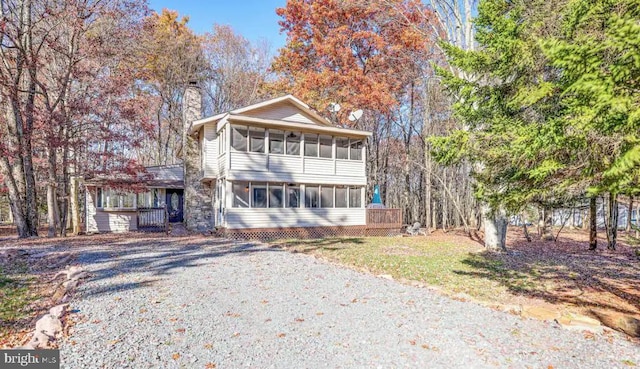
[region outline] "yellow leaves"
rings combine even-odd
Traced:
[[[172,355],[172,359],[174,360],[178,360],[181,356],[179,353],[175,353]]]

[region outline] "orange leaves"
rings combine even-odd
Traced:
[[[172,355],[172,359],[174,360],[178,360],[181,356],[179,353],[175,353]]]
[[[428,63],[429,51],[437,37],[431,35],[432,13],[418,1],[407,2],[402,0],[358,2],[292,0],[287,2],[287,6],[276,11],[282,18],[280,23],[288,37],[288,43],[273,63],[273,70],[280,73],[281,79],[271,86],[282,90],[288,83],[290,92],[313,105],[318,111],[324,111],[330,102],[338,102],[345,108],[337,114],[341,122],[346,122],[346,117],[351,110],[362,109],[385,113],[399,105],[399,98],[405,86],[416,78],[421,65]]]

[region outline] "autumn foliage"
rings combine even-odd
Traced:
[[[273,64],[273,71],[279,74],[280,78],[271,88],[292,93],[320,110],[325,110],[329,103],[336,102],[345,107],[339,114],[346,114],[354,109],[364,109],[385,114],[399,106],[399,96],[411,80],[416,78],[427,62],[433,42],[420,30],[428,27],[432,14],[421,2],[394,0],[385,1],[289,0],[286,7],[277,9],[277,14],[281,16],[280,27],[287,35],[287,43]]]

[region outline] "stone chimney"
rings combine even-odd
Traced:
[[[200,146],[199,131],[191,133],[189,132],[193,122],[198,119],[202,118],[202,94],[197,82],[189,82],[183,96],[183,121],[184,125],[183,142],[184,184],[184,219],[185,225],[188,230],[205,232],[213,230],[212,186],[202,182],[201,153],[202,148]]]

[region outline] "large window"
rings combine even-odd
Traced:
[[[317,186],[306,186],[305,193],[305,207],[308,208],[316,208],[320,207],[319,194],[319,187]]]
[[[360,208],[361,206],[361,188],[349,188],[349,207],[352,208]]]
[[[353,138],[350,142],[350,159],[353,160],[362,160],[362,149],[363,145],[361,140],[353,140]]]
[[[306,133],[304,137],[304,155],[310,157],[317,157],[318,155],[318,136],[319,135]]]
[[[265,130],[261,128],[254,128],[252,127],[249,133],[250,141],[250,151],[252,152],[265,153]]]
[[[288,132],[286,136],[286,154],[289,155],[293,155],[297,156],[300,155],[300,133]]]
[[[344,208],[348,207],[347,196],[347,188],[343,187],[336,187],[335,190],[335,207],[338,208]]]
[[[287,186],[287,207],[292,208],[296,208],[300,207],[300,188],[296,186],[288,185]]]
[[[279,184],[269,184],[269,208],[280,208],[284,206],[284,198],[283,185]]]
[[[137,194],[137,205],[139,208],[143,208],[160,207],[161,205],[160,197],[159,193],[159,189],[152,189],[149,191]]]
[[[322,186],[321,189],[321,207],[326,208],[332,208],[334,205],[334,190],[333,186]]]
[[[319,147],[320,145],[319,151],[320,157],[325,158],[332,158],[332,153],[333,149],[332,138],[331,136],[320,136],[319,139]]]
[[[266,208],[268,204],[267,193],[267,188],[266,184],[262,183],[252,184],[252,202],[251,207],[256,208]]]
[[[269,152],[272,154],[284,154],[284,132],[277,130],[269,130]]]
[[[96,208],[105,209],[136,209],[136,194],[119,191],[113,189],[105,188],[98,187],[96,191]]]
[[[247,151],[247,128],[239,126],[231,126],[231,146],[237,151]]]
[[[348,159],[349,151],[349,139],[347,138],[336,138],[336,158],[339,159]]]
[[[232,186],[233,196],[233,207],[240,208],[249,208],[249,182],[234,182]]]

